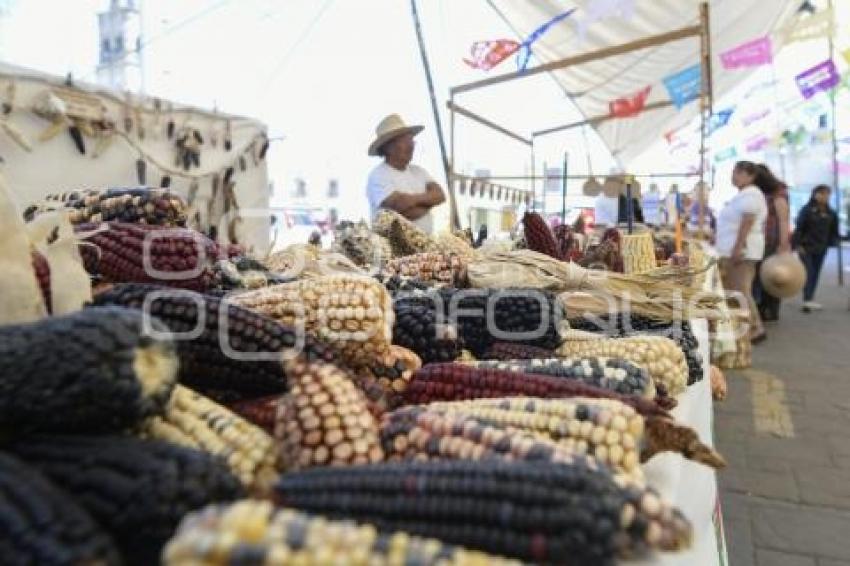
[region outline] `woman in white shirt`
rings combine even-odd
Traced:
[[[746,161],[742,161],[735,164],[732,176],[732,183],[740,191],[722,209],[717,220],[716,247],[720,257],[720,268],[724,286],[727,291],[736,291],[743,295],[749,309],[750,324],[749,335],[751,342],[757,343],[763,340],[766,336],[758,310],[752,295],[752,286],[755,276],[757,263],[763,258],[765,245],[764,224],[768,214],[767,206],[763,193],[754,183],[758,170],[756,164]]]

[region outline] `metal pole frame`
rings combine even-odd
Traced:
[[[710,8],[708,2],[701,2],[700,7],[700,47],[701,55],[700,59],[701,71],[700,110],[701,119],[700,134],[700,166],[699,171],[700,175],[699,184],[700,192],[705,190],[705,183],[707,160],[707,152],[708,122],[713,113],[713,82],[711,60]],[[698,192],[697,196],[698,202],[698,231],[701,235],[704,227],[705,213],[702,195]]]
[[[838,165],[837,117],[836,92],[834,90],[831,95],[831,128],[832,148],[833,182],[835,193],[835,204],[838,221],[839,239],[837,254],[838,280],[839,286],[844,286],[843,252],[841,244],[840,224],[841,206],[842,198]],[[835,16],[833,4],[833,0],[828,0],[828,9],[833,11],[832,16],[833,20],[830,27],[828,35],[828,40],[829,56],[830,60],[834,60],[835,54],[835,48],[833,36],[835,32]]]

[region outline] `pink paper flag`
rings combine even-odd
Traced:
[[[768,116],[772,111],[768,108],[753,113],[746,116],[742,119],[742,124],[745,128],[756,122]]]
[[[755,152],[763,150],[767,145],[769,141],[768,137],[762,134],[750,138],[746,142],[746,151],[751,152]]]
[[[725,52],[720,55],[723,66],[726,70],[759,66],[772,62],[772,47],[770,37],[766,36],[742,44]]]
[[[835,163],[836,172],[842,175],[850,175],[850,163],[840,162]]]

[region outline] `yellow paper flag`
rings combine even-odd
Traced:
[[[834,23],[833,10],[828,8],[809,16],[800,19],[796,19],[786,26],[779,30],[779,35],[781,39],[782,43],[788,44],[800,41],[828,37],[833,33]]]

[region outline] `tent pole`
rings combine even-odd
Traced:
[[[536,202],[536,177],[535,179],[536,171],[535,152],[534,143],[534,139],[532,136],[530,149],[531,155],[531,185],[532,199],[535,204]]]
[[[452,177],[452,166],[449,162],[439,114],[439,108],[436,99],[431,70],[427,54],[419,16],[415,0],[411,0],[412,15],[420,53],[424,69],[439,142],[446,180],[446,188],[449,198],[451,221],[453,229],[459,229],[460,225]]]
[[[840,218],[842,198],[840,183],[840,174],[838,166],[837,117],[836,94],[836,89],[831,93],[831,130],[832,152],[833,180],[833,185],[835,193],[835,201],[836,211],[838,218],[839,239],[837,264],[838,270],[838,282],[840,286],[844,286],[844,277],[843,254],[840,239]],[[833,21],[829,29],[828,37],[829,59],[834,61],[835,53],[835,49],[833,36],[835,32],[833,0],[828,0],[828,9],[833,11]]]

